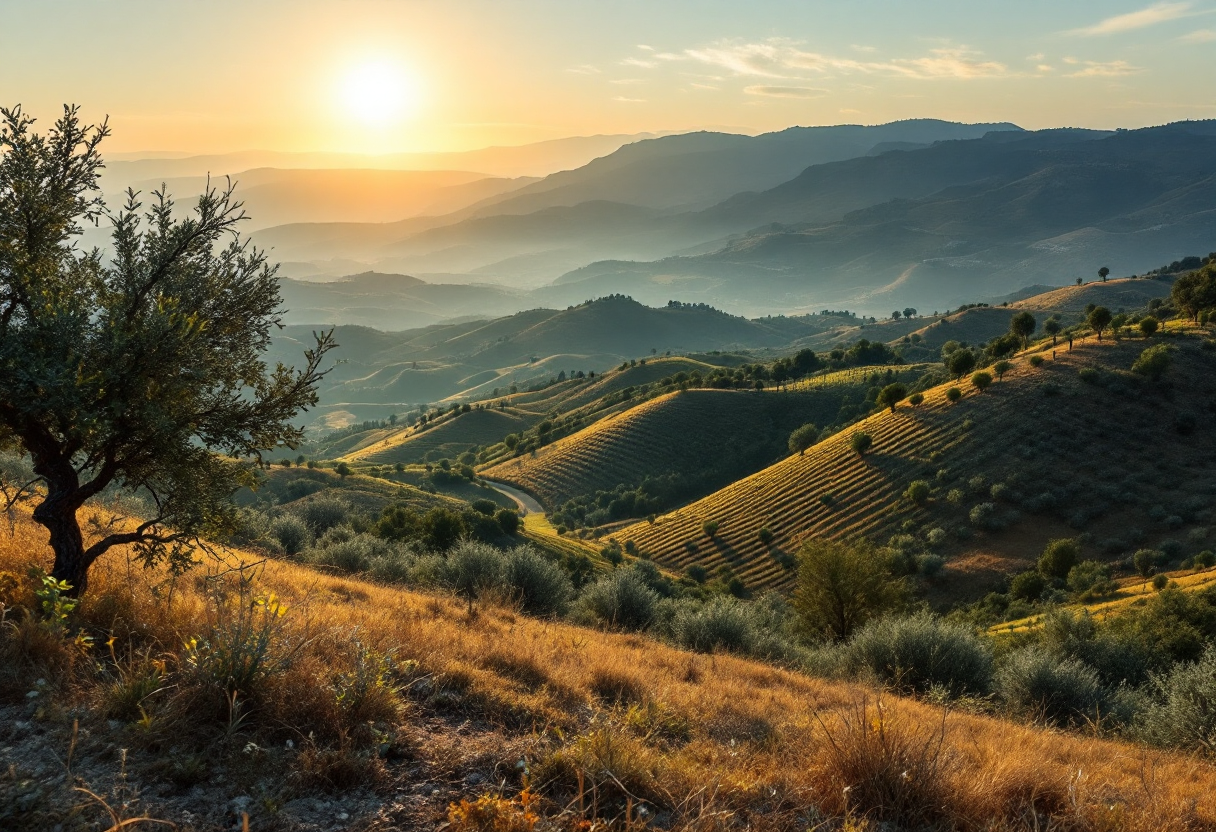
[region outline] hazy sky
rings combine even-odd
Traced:
[[[761,131],[798,124],[875,123],[910,117],[1016,122],[1024,126],[1134,127],[1187,118],[1216,118],[1216,0],[1156,3],[1067,0],[833,0],[331,0],[0,0],[0,100],[50,118],[65,100],[80,103],[88,117],[112,116],[111,151],[157,149],[199,152],[250,149],[368,151],[451,150],[577,135],[720,127]]]

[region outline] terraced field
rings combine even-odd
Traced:
[[[523,430],[540,420],[540,416],[514,408],[503,410],[486,408],[474,410],[446,420],[420,433],[414,428],[405,428],[358,448],[344,457],[345,461],[375,464],[420,463],[431,452],[441,457],[453,458],[473,446],[492,444],[499,441],[507,434]]]
[[[796,391],[815,390],[838,386],[854,386],[863,384],[876,373],[884,378],[888,371],[892,373],[892,382],[897,381],[908,383],[915,380],[927,370],[939,368],[941,363],[922,363],[914,364],[855,367],[814,376],[785,385],[782,389],[786,391]]]
[[[750,391],[696,389],[666,394],[601,421],[530,454],[497,465],[483,472],[486,476],[519,485],[552,510],[575,497],[611,490],[621,484],[635,486],[648,476],[657,477],[672,472],[703,479],[703,494],[747,472],[734,465],[755,458],[754,466],[764,465],[783,454],[790,431],[807,422],[823,424],[834,418],[840,407],[841,392],[761,394]]]
[[[935,527],[949,534],[938,550],[948,558],[944,582],[966,579],[965,571],[982,562],[988,574],[966,590],[974,596],[996,588],[1004,573],[1024,568],[1049,539],[1090,532],[1085,557],[1104,559],[1127,557],[1134,549],[1170,538],[1189,542],[1204,535],[1216,501],[1216,426],[1207,405],[1216,401],[1216,353],[1200,350],[1196,338],[1179,339],[1176,363],[1165,383],[1153,384],[1125,373],[1145,343],[1078,341],[1074,352],[1044,350],[1047,361],[1036,370],[1020,355],[1012,372],[982,395],[971,390],[955,405],[946,401],[947,384],[927,392],[923,405],[881,412],[819,444],[650,523],[638,523],[611,535],[623,544],[630,541],[665,567],[680,570],[696,562],[713,569],[726,565],[751,588],[790,587],[793,575],[783,565],[807,538],[864,536],[880,542],[905,529],[922,538]],[[912,480],[932,482],[933,497],[922,507],[901,496]],[[872,435],[873,447],[863,458],[849,447],[855,430]],[[1180,443],[1169,421],[1176,419],[1189,438]],[[1162,407],[1184,382],[1187,396]],[[713,539],[702,530],[706,520],[719,524]],[[1084,382],[1077,371],[1090,366],[1098,374]],[[762,527],[774,533],[770,546],[760,541]]]
[[[1067,286],[1010,304],[1013,309],[1047,310],[1064,313],[1081,313],[1088,304],[1105,305],[1113,311],[1123,308],[1130,310],[1145,307],[1151,299],[1168,297],[1173,284],[1173,275],[1156,279],[1136,278],[1113,279],[1106,282],[1091,282],[1078,286]]]

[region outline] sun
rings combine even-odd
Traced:
[[[366,126],[385,126],[397,123],[412,112],[418,101],[417,85],[409,74],[400,64],[388,59],[367,60],[350,68],[343,76],[339,92],[342,105],[350,118]]]

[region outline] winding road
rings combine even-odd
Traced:
[[[543,516],[546,512],[539,502],[523,491],[496,481],[482,478],[483,483],[498,491],[512,500],[519,506],[521,515],[536,514]]]

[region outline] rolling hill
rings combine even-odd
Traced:
[[[481,472],[484,476],[518,486],[538,498],[547,507],[554,510],[579,497],[590,497],[625,486],[629,491],[649,480],[679,479],[664,488],[699,497],[783,455],[790,432],[805,423],[828,424],[836,418],[844,390],[783,394],[717,390],[690,390],[663,395],[591,425],[527,455],[498,464]]]
[[[1021,355],[1014,370],[982,395],[972,391],[956,405],[945,401],[949,384],[927,391],[924,405],[881,412],[811,448],[650,523],[640,523],[613,534],[672,570],[698,563],[713,569],[726,565],[750,587],[790,586],[785,557],[808,538],[864,535],[881,542],[895,534],[909,534],[908,546],[936,547],[948,557],[940,592],[973,599],[997,586],[1004,575],[1022,568],[1052,538],[1087,534],[1086,557],[1119,558],[1148,543],[1187,540],[1179,549],[1201,545],[1216,500],[1213,408],[1216,404],[1216,356],[1193,337],[1169,340],[1177,349],[1175,364],[1164,383],[1151,383],[1126,371],[1146,344],[1142,341],[1078,341],[1073,352],[1036,348],[1049,359],[1036,369]],[[912,480],[932,482],[933,498],[922,507],[902,497]],[[853,432],[870,433],[874,447],[863,457],[850,448]],[[712,539],[701,528],[711,519],[719,524]],[[774,533],[771,546],[761,541],[762,527]]]

